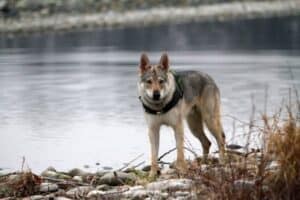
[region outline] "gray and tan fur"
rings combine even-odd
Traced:
[[[184,71],[175,73],[181,78],[183,93],[183,97],[171,110],[166,113],[156,115],[145,112],[145,116],[148,127],[149,136],[151,147],[151,167],[150,176],[155,176],[157,172],[158,168],[157,160],[159,147],[159,133],[161,125],[166,125],[172,127],[175,133],[177,152],[177,156],[176,167],[182,171],[186,171],[186,163],[184,157],[184,143],[183,120],[186,119],[189,127],[194,136],[199,139],[202,145],[205,158],[209,152],[211,144],[204,132],[203,126],[205,124],[216,140],[219,148],[221,160],[224,158],[224,153],[225,137],[222,126],[220,116],[220,95],[218,87],[212,78],[205,73],[193,71]],[[151,65],[148,56],[142,53],[139,67],[140,71],[139,76],[138,91],[142,102],[151,109],[159,111],[171,101],[176,88],[176,83],[173,73],[170,72],[168,55],[165,52],[161,57],[159,64],[155,65]]]

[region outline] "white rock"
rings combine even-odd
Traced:
[[[106,192],[98,190],[94,190],[90,191],[87,195],[87,198],[98,197],[106,194]]]
[[[53,192],[58,190],[59,188],[57,184],[44,182],[44,183],[41,184],[39,190],[41,192]]]
[[[78,186],[80,187],[73,188],[67,191],[66,194],[68,197],[73,198],[77,198],[86,196],[90,191],[94,189],[93,187],[89,186]]]
[[[55,200],[72,200],[72,199],[64,197],[56,197]]]
[[[83,178],[80,176],[75,176],[72,178],[74,181],[81,182],[83,181]]]
[[[30,198],[28,199],[33,200],[41,200],[45,199],[45,197],[41,195],[33,195],[35,196],[30,196]]]
[[[183,190],[187,190],[191,189],[193,185],[193,181],[189,179],[169,179],[171,180],[166,180],[154,182],[147,184],[146,188],[149,190]]]

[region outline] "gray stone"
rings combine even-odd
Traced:
[[[149,165],[147,165],[143,167],[142,170],[146,172],[149,172],[151,168],[151,166]]]
[[[123,197],[130,199],[144,199],[148,197],[149,196],[149,192],[142,186],[135,186],[133,187],[132,187],[127,191],[123,193]]]
[[[57,184],[44,182],[43,184],[42,182],[39,188],[39,191],[42,192],[54,192],[58,190],[59,188]]]
[[[56,172],[47,170],[46,170],[42,172],[41,175],[42,176],[52,178],[57,178],[57,176],[58,176]]]
[[[82,182],[83,180],[84,179],[80,176],[75,176],[71,179],[78,182]]]
[[[106,192],[104,191],[97,190],[93,190],[91,191],[87,194],[87,198],[90,198],[88,199],[93,198],[97,198],[95,199],[100,198],[106,194]]]
[[[129,174],[122,172],[109,172],[100,178],[100,184],[105,184],[113,186],[126,184],[129,183],[135,182],[137,179],[135,174],[129,173]]]
[[[66,179],[67,180],[72,179],[72,177],[66,174],[62,173],[57,173],[57,178],[60,179]]]
[[[30,196],[29,199],[32,200],[43,200],[46,198],[44,196],[40,195],[32,195],[34,196]]]
[[[69,175],[73,177],[76,176],[84,176],[87,172],[84,171],[78,168],[75,168],[71,170],[68,172]]]
[[[168,190],[168,191],[185,190],[189,190],[191,189],[193,185],[193,181],[189,179],[169,179],[171,180],[166,180],[154,182],[147,184],[146,187],[149,190],[159,190],[163,191]]]
[[[56,169],[54,167],[50,166],[44,171],[51,171],[56,172]]]
[[[78,186],[80,187],[73,188],[67,191],[66,194],[68,197],[73,198],[82,198],[86,196],[90,191],[94,189],[93,187],[89,186]]]
[[[105,191],[112,189],[112,186],[110,186],[106,184],[101,184],[103,185],[99,185],[95,188],[98,190]]]
[[[56,197],[55,200],[72,200],[72,199],[64,197]]]

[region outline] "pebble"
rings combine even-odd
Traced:
[[[83,178],[80,176],[75,176],[71,179],[78,182],[83,182]]]
[[[131,182],[131,183],[136,181],[137,179],[136,175],[132,173],[127,173],[129,174],[122,172],[111,172],[107,173],[103,176],[100,179],[100,184],[105,184],[113,186],[121,185],[126,184]]]
[[[189,190],[191,189],[193,185],[193,181],[189,179],[172,179],[168,180],[164,180],[150,183],[146,185],[146,188],[149,190],[160,190],[164,191],[169,190],[167,191],[184,190]]]
[[[45,183],[41,183],[39,190],[41,192],[54,192],[58,190],[59,188],[57,184],[44,182]]]
[[[110,186],[106,184],[101,184],[103,185],[99,185],[95,188],[98,190],[105,191],[112,189],[112,186]]]
[[[32,197],[31,195],[29,199],[32,200],[43,200],[46,198],[44,196],[40,195],[33,195]],[[26,199],[27,198],[23,199],[26,200]]]
[[[82,176],[86,174],[86,172],[78,168],[75,168],[71,170],[68,172],[69,175],[73,177],[76,176]]]
[[[40,174],[42,175],[41,176],[52,178],[56,178],[57,177],[57,173],[53,171],[46,170]]]
[[[76,187],[71,189],[66,192],[66,195],[71,198],[82,198],[88,194],[92,189],[93,191],[93,187],[89,186],[78,186],[80,187]]]
[[[56,197],[55,200],[72,200],[72,199],[65,197]]]

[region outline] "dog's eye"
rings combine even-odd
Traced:
[[[146,84],[152,84],[152,81],[150,80],[145,81],[148,83]]]
[[[159,80],[159,83],[162,84],[164,83],[164,80]]]

